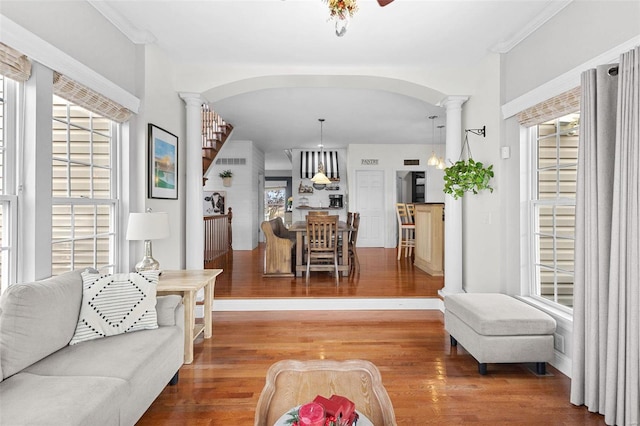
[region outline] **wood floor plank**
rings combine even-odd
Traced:
[[[443,326],[443,314],[438,311],[283,311],[277,312],[214,312],[213,338],[196,340],[193,364],[182,366],[178,385],[167,387],[140,420],[139,425],[253,425],[254,412],[269,366],[282,359],[367,359],[379,367],[399,425],[450,424],[501,425],[604,425],[603,417],[569,403],[570,379],[549,365],[547,376],[536,376],[534,365],[512,364],[489,365],[489,372],[485,377],[478,374],[476,361],[460,346],[452,348]],[[377,293],[377,297],[424,297],[434,295],[442,285],[442,278],[436,279],[413,269],[410,262],[396,262],[394,250],[371,249],[359,251],[363,271],[353,290],[357,297]],[[344,297],[335,287],[320,284],[326,277],[315,277],[309,289],[305,289],[304,279],[263,279],[261,275],[261,258],[258,252],[236,252],[226,267],[226,284],[217,283],[214,298],[255,297],[252,292],[280,297],[288,294],[294,304],[297,297]]]

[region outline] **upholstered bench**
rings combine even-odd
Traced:
[[[546,372],[546,362],[554,358],[554,334],[556,327],[556,322],[551,316],[531,306],[508,295],[483,293],[463,293],[446,296],[444,300],[445,310],[445,329],[450,335],[452,347],[459,342],[479,363],[479,373],[483,375],[487,373],[487,363],[521,363],[536,362],[536,373],[543,376]]]

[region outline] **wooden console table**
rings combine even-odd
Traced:
[[[193,362],[194,351],[193,350],[193,342],[200,333],[204,331],[204,338],[210,338],[212,335],[212,310],[213,296],[216,277],[224,270],[220,269],[205,269],[203,270],[164,270],[160,276],[157,288],[157,295],[176,294],[183,296],[185,337],[184,338],[184,363],[189,364]],[[198,291],[204,287],[204,324],[195,324],[195,314],[196,298]]]

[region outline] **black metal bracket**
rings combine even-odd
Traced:
[[[479,136],[486,137],[486,126],[484,126],[480,129],[465,129],[465,133],[470,132],[474,134]]]

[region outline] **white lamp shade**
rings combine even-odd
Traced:
[[[327,177],[325,174],[320,171],[319,172],[315,174],[311,180],[314,183],[319,184],[323,184],[328,185],[332,183]]]
[[[439,162],[439,160],[434,151],[432,151],[432,154],[430,158],[428,159],[427,164],[430,166],[437,166]]]
[[[168,238],[170,234],[169,229],[169,220],[167,212],[146,212],[144,213],[130,213],[128,223],[126,238],[128,240],[151,240]]]

